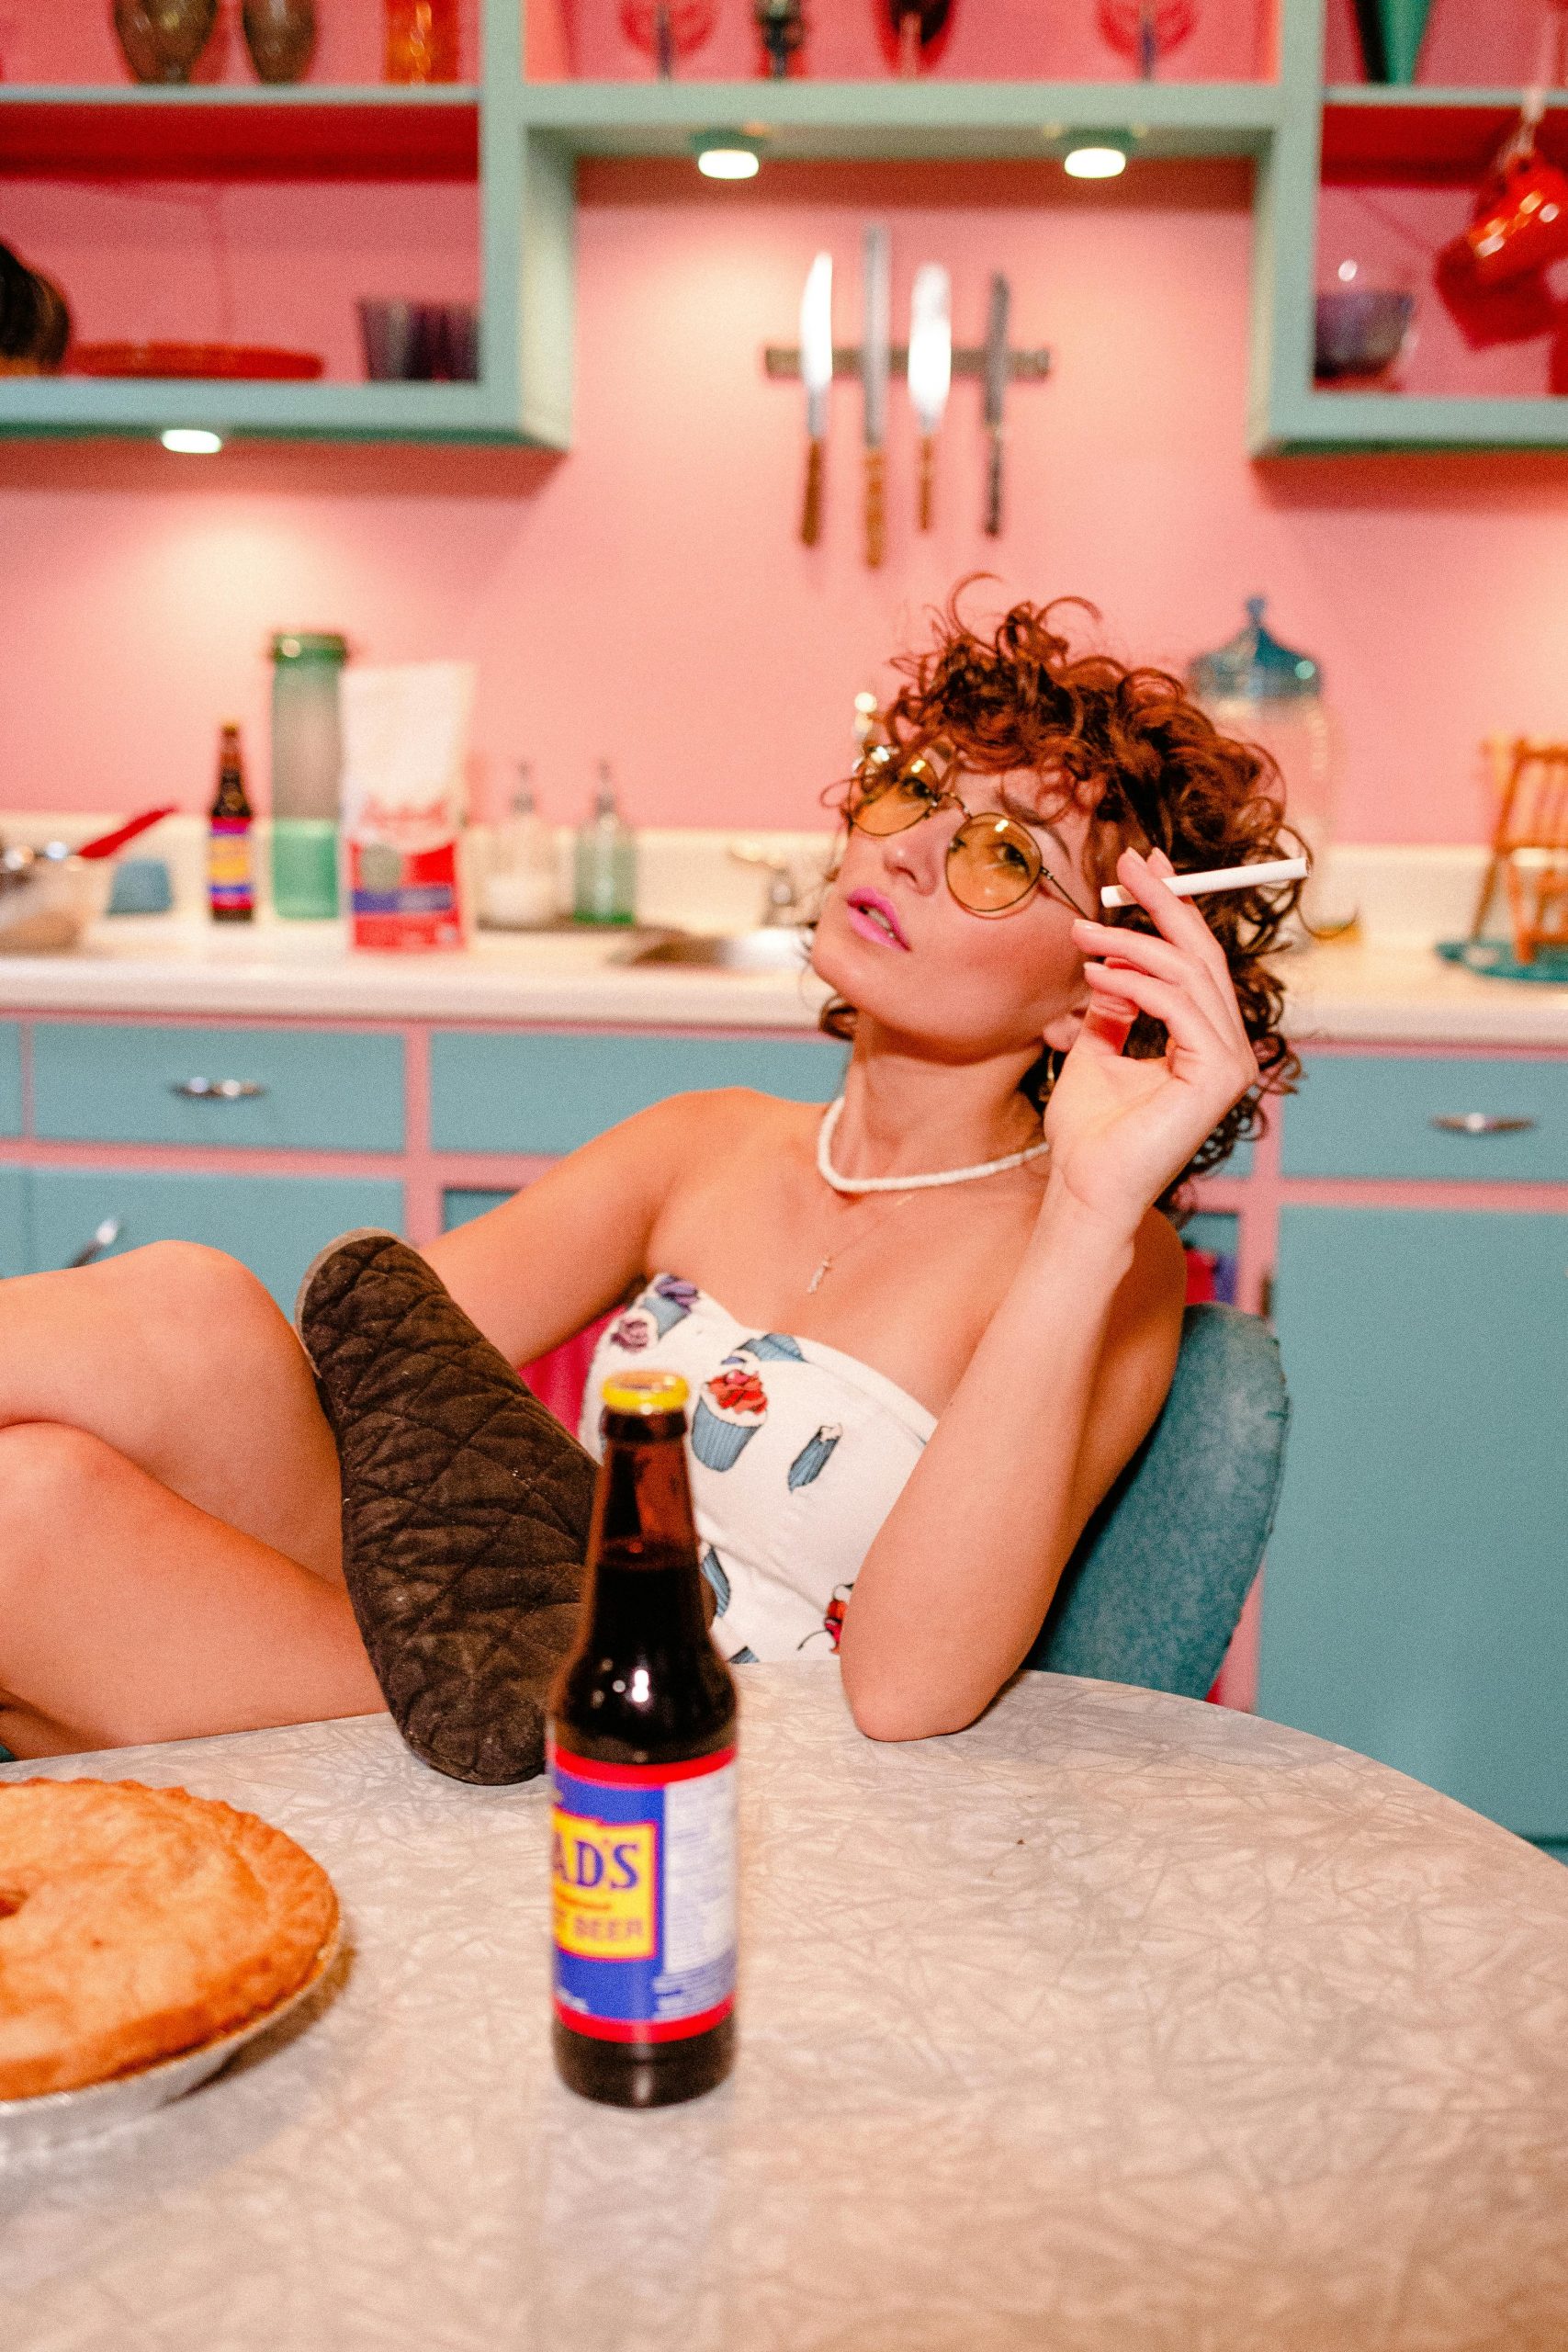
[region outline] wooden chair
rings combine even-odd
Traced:
[[[1472,941],[1481,938],[1500,874],[1505,881],[1516,957],[1520,964],[1530,964],[1540,947],[1568,947],[1568,745],[1544,744],[1519,739],[1498,750],[1500,801],[1490,859],[1470,934]]]

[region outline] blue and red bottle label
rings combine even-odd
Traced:
[[[554,2001],[560,2020],[589,2037],[615,2041],[673,2041],[710,2030],[733,2009],[736,1968],[736,1751],[733,1746],[688,1762],[637,1767],[594,1761],[551,1743]]]

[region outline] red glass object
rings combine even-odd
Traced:
[[[1151,76],[1156,63],[1190,36],[1198,22],[1198,9],[1191,0],[1099,0],[1098,23],[1102,38],[1116,53],[1138,60],[1141,71]]]
[[[633,45],[654,58],[661,74],[667,74],[674,63],[699,50],[712,35],[716,18],[716,0],[625,0],[619,15],[623,31]]]
[[[1461,238],[1472,274],[1482,286],[1495,286],[1537,271],[1568,254],[1568,175],[1532,147],[1506,155],[1488,177],[1478,196],[1476,215]]]

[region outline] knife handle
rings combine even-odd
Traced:
[[[923,532],[930,531],[932,526],[935,444],[934,436],[925,434],[920,440],[919,490],[919,527]]]
[[[883,564],[886,550],[885,480],[885,452],[879,447],[868,447],[865,452],[865,513],[866,562],[872,568],[878,568]]]
[[[816,546],[820,538],[824,459],[824,446],[822,438],[814,436],[808,441],[807,464],[800,536],[804,545]]]
[[[990,435],[986,510],[984,529],[991,537],[1000,536],[1002,522],[1003,438],[1000,428],[993,426]]]

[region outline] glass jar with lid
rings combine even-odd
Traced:
[[[343,752],[339,712],[339,679],[349,650],[342,634],[285,630],[273,636],[271,876],[274,910],[278,916],[296,920],[335,917],[339,902],[339,796]]]
[[[1313,931],[1347,930],[1354,915],[1337,906],[1329,860],[1337,820],[1341,765],[1341,737],[1337,717],[1325,696],[1322,666],[1314,657],[1283,645],[1265,626],[1266,599],[1255,596],[1247,599],[1245,626],[1223,646],[1190,663],[1187,682],[1206,713],[1223,733],[1257,745],[1273,757],[1284,785],[1284,817],[1305,841],[1314,863],[1302,902],[1302,919]]]

